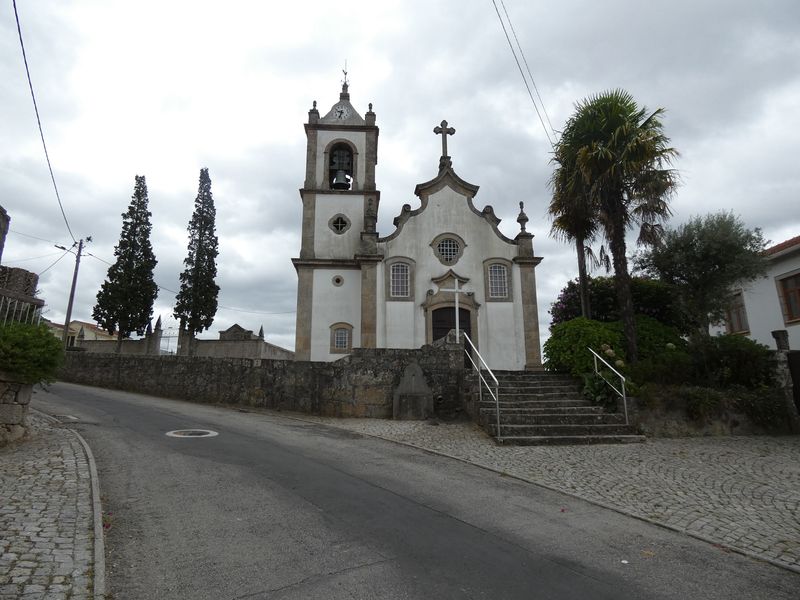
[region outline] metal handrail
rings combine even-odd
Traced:
[[[462,332],[465,338],[474,352],[478,359],[479,365],[474,361],[469,351],[465,348],[465,353],[478,375],[480,382],[485,385],[490,395],[495,400],[497,429],[497,437],[498,441],[502,441],[500,420],[499,397],[499,383],[496,377],[485,361],[472,341],[466,333]],[[489,383],[484,377],[481,371],[479,364],[485,368],[494,383],[494,391]],[[483,385],[479,385],[479,406],[482,401],[482,393]]]
[[[626,378],[620,373],[603,358],[591,348],[586,348],[592,353],[594,360],[594,367],[595,373],[603,379],[617,394],[621,396],[623,403],[625,420],[625,424],[629,426],[629,422],[625,384]],[[620,384],[621,390],[616,387],[609,381],[605,377],[599,370],[597,363],[598,359],[603,363],[614,373],[620,378]]]

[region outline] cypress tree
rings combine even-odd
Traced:
[[[122,214],[123,221],[119,242],[114,251],[116,261],[108,268],[107,277],[97,295],[97,302],[93,310],[92,316],[100,326],[111,334],[117,334],[117,353],[121,348],[122,339],[134,332],[143,335],[152,318],[153,306],[158,290],[152,272],[157,263],[150,241],[151,225],[150,220],[151,214],[148,210],[148,195],[145,177],[136,175],[135,188],[127,212]]]
[[[187,331],[190,345],[189,353],[193,355],[192,339],[194,335],[210,327],[216,313],[219,288],[215,282],[217,272],[216,259],[218,252],[218,239],[215,232],[215,209],[211,189],[211,180],[206,167],[200,170],[198,195],[195,201],[195,208],[188,226],[189,237],[188,254],[184,261],[185,269],[180,276],[181,286],[176,298],[174,317],[180,322],[182,330]]]

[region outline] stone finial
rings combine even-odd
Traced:
[[[155,325],[155,331],[159,331],[162,330],[162,322],[160,314]]]
[[[372,112],[373,108],[373,104],[371,102],[368,104],[368,108],[369,112]]]
[[[312,110],[317,110],[317,102],[315,99],[312,104]]]
[[[261,325],[261,326],[258,333],[258,338],[262,340],[264,339],[264,332],[263,325]]]
[[[146,337],[150,337],[152,335],[153,331],[152,325],[149,321],[146,328],[145,335]]]
[[[524,211],[524,203],[521,201],[519,202],[520,212],[518,216],[517,221],[520,225],[522,233],[526,233],[526,224],[529,220],[527,216]]]

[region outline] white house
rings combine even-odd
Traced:
[[[788,331],[790,347],[794,350],[800,350],[800,235],[768,248],[765,252],[769,262],[767,276],[753,281],[738,291],[726,318],[725,329],[728,333],[740,333],[772,348],[776,347],[771,332],[775,330],[784,329]]]
[[[533,255],[532,234],[526,231],[527,219],[520,204],[520,232],[512,240],[501,233],[491,205],[478,209],[474,202],[479,187],[458,177],[447,152],[447,137],[455,132],[444,120],[433,132],[441,136],[442,154],[435,177],[416,186],[419,206],[406,205],[394,220],[395,230],[383,237],[376,230],[380,193],[376,186],[378,128],[371,104],[363,119],[351,104],[346,81],[338,100],[322,118],[314,103],[305,126],[307,141],[305,183],[300,192],[303,208],[300,256],[292,260],[298,273],[296,360],[331,361],[356,348],[418,348],[446,335],[456,324],[469,335],[492,368],[517,370],[541,367],[535,279],[535,268],[542,259]]]

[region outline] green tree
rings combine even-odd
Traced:
[[[661,232],[661,222],[671,214],[667,202],[677,183],[675,170],[667,168],[678,152],[669,146],[669,139],[664,135],[661,120],[663,108],[649,114],[645,107],[640,108],[630,94],[621,90],[612,90],[591,97],[577,104],[575,113],[567,122],[554,151],[554,161],[558,165],[554,179],[557,185],[568,191],[565,197],[579,200],[582,208],[575,214],[593,220],[602,230],[611,251],[619,309],[623,324],[626,352],[630,362],[637,361],[637,342],[625,239],[628,228],[639,224],[639,243],[652,243]]]
[[[153,305],[159,289],[153,279],[153,271],[157,263],[150,241],[151,225],[150,220],[151,214],[148,210],[148,195],[145,177],[136,175],[133,195],[127,212],[122,214],[123,220],[120,240],[114,251],[116,260],[108,270],[106,279],[97,295],[97,301],[92,314],[97,323],[111,334],[117,333],[117,352],[121,350],[122,339],[134,332],[140,335],[144,333],[152,317]]]
[[[188,254],[184,261],[185,269],[180,276],[181,285],[176,300],[174,316],[181,323],[181,329],[189,333],[190,346],[189,353],[193,355],[194,349],[191,340],[195,334],[207,329],[211,326],[218,307],[217,301],[219,289],[215,282],[217,272],[216,259],[218,252],[218,239],[215,232],[215,209],[211,189],[211,181],[207,168],[202,168],[200,173],[198,194],[195,201],[195,208],[188,226],[189,237]]]
[[[645,315],[657,320],[663,324],[685,331],[685,325],[677,294],[674,286],[657,279],[631,276],[631,291],[635,315]],[[588,292],[594,320],[604,322],[619,321],[620,317],[613,277],[593,277],[588,279]],[[550,313],[552,318],[551,327],[558,324],[581,316],[580,296],[577,281],[573,280],[567,283],[551,306]]]
[[[767,260],[763,253],[767,242],[758,228],[751,230],[747,229],[741,219],[728,211],[696,217],[674,230],[667,230],[661,242],[639,254],[636,260],[637,265],[650,275],[674,286],[678,294],[680,305],[693,334],[700,339],[708,337],[710,324],[722,320],[735,292],[735,286],[742,286],[766,274]]]

